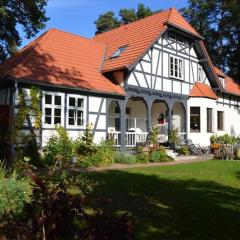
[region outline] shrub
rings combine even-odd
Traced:
[[[240,160],[240,148],[238,148],[237,150],[236,148],[235,154],[235,158],[238,160]]]
[[[182,155],[186,155],[184,156],[189,155],[189,150],[187,146],[180,146],[182,147],[178,149],[178,153]]]
[[[114,161],[115,163],[128,164],[132,164],[136,163],[136,156],[132,154],[121,152],[114,152]]]
[[[159,127],[156,125],[157,126],[153,126],[150,133],[150,143],[153,144],[157,144],[158,140],[159,131]]]
[[[169,159],[166,153],[166,151],[164,147],[162,146],[160,146],[158,150],[153,152],[151,152],[150,157],[150,161],[153,162],[162,162],[169,161]]]
[[[232,145],[236,143],[238,140],[238,138],[236,138],[233,136],[231,136],[227,134],[221,135],[223,136],[218,136],[215,134],[210,137],[210,142],[213,144],[217,142],[219,142],[223,144],[228,144]]]
[[[107,166],[114,162],[114,149],[113,145],[111,141],[102,141],[99,146],[95,146],[95,152],[79,159],[79,162],[80,166],[85,167],[95,166],[98,167],[103,166]]]
[[[31,190],[30,185],[30,181],[26,179],[20,178],[17,177],[15,173],[11,174],[12,175],[7,176],[8,174],[5,169],[1,166],[0,167],[0,215],[16,214],[20,213],[23,209],[25,205],[30,199],[30,194]]]
[[[66,130],[61,126],[57,126],[56,129],[57,133],[52,135],[49,139],[46,146],[45,151],[45,157],[46,163],[50,164],[54,164],[57,160],[61,160],[61,163],[66,163],[71,160],[72,156],[73,156],[74,144],[72,140],[69,137]]]
[[[148,163],[150,159],[149,154],[144,153],[140,153],[136,155],[136,161],[139,163]]]

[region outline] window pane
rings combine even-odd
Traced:
[[[54,124],[61,124],[61,117],[54,117]]]
[[[83,102],[84,100],[80,98],[78,98],[78,105],[76,106],[81,107],[83,107]]]
[[[61,105],[61,96],[55,96],[55,105]]]
[[[190,126],[191,132],[200,132],[200,107],[191,107],[190,110]]]
[[[74,118],[69,118],[68,121],[68,125],[74,125]]]
[[[52,95],[45,95],[45,104],[52,104]]]
[[[69,110],[69,117],[72,117],[73,119],[74,115],[75,110]]]
[[[61,109],[54,109],[54,116],[57,117],[61,117]]]
[[[50,108],[45,108],[45,116],[51,116],[52,112],[52,109]]]
[[[75,98],[71,97],[69,97],[69,106],[74,107],[76,106],[75,101],[76,101]]]
[[[182,62],[183,64],[182,60],[179,60],[179,78],[182,78],[183,77],[182,72],[182,68],[183,70],[182,66]]]
[[[218,111],[217,114],[217,126],[218,130],[223,130],[224,128],[224,121],[223,112],[222,111]]]
[[[47,116],[45,116],[45,124],[51,124],[51,117]]]
[[[83,111],[77,111],[77,125],[82,126],[83,124]]]

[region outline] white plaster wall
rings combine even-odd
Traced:
[[[185,132],[185,110],[181,103],[177,102],[176,102],[173,107],[173,112],[172,121],[173,127],[174,129],[178,129],[180,133],[181,132]]]
[[[131,73],[127,81],[128,85],[165,91],[168,92],[173,92],[179,94],[189,95],[189,94],[194,83],[198,81],[198,68],[201,66],[198,59],[194,48],[191,48],[186,45],[174,42],[173,40],[169,39],[163,35],[154,46],[153,50],[150,49],[143,58],[143,59],[147,61],[142,61],[137,64],[135,68],[135,74]],[[169,55],[178,55],[183,61],[184,79],[182,80],[171,79],[169,75]],[[204,71],[202,82],[210,85],[209,81],[206,76]],[[151,73],[152,70],[152,73],[158,75],[152,77],[147,73]],[[192,83],[193,84],[189,87],[188,83]],[[163,47],[159,46],[158,44],[163,44]],[[152,57],[152,60],[149,58]],[[151,63],[148,61],[152,61]]]
[[[202,146],[209,146],[210,142],[210,138],[212,134],[216,133],[218,135],[222,135],[226,133],[231,135],[238,136],[240,135],[240,110],[238,109],[234,109],[234,106],[230,107],[227,105],[223,106],[222,104],[216,104],[218,103],[214,100],[209,99],[205,98],[190,98],[188,101],[188,138],[192,140],[194,143],[198,143]],[[191,105],[193,107],[200,107],[201,120],[200,125],[201,123],[201,129],[200,133],[191,133],[190,130],[190,109]],[[212,108],[213,110],[213,132],[208,134],[207,130],[207,108]],[[222,131],[218,131],[217,128],[217,111],[224,111],[224,130]]]

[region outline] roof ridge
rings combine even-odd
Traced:
[[[137,22],[139,22],[147,19],[151,17],[155,16],[159,14],[163,14],[164,13],[172,10],[174,8],[170,8],[163,10],[159,12],[157,12],[149,16],[147,16],[143,18],[137,20],[127,24],[122,25],[116,28],[112,29],[111,30],[100,33],[94,36],[93,36],[92,40],[93,39],[104,34],[114,31],[121,28],[126,27],[130,25],[135,24]]]

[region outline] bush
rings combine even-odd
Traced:
[[[236,148],[235,154],[235,158],[238,160],[240,160],[240,148],[238,148],[237,150]]]
[[[136,163],[136,156],[132,154],[121,152],[114,152],[114,161],[115,163],[128,164],[132,164]]]
[[[151,152],[150,157],[150,161],[153,162],[162,162],[169,161],[169,159],[166,153],[166,151],[164,147],[160,146],[158,150],[156,151]]]
[[[15,214],[21,213],[25,205],[30,199],[30,194],[31,190],[30,185],[30,181],[26,179],[21,179],[17,177],[15,173],[7,177],[7,173],[5,169],[1,166],[0,167],[0,216],[2,215]]]
[[[219,142],[223,144],[228,144],[232,145],[236,143],[238,140],[238,138],[236,138],[233,136],[231,136],[227,134],[221,135],[223,136],[218,136],[215,134],[210,137],[210,142],[213,144],[217,142]]]
[[[136,159],[137,163],[148,163],[150,159],[149,154],[144,153],[140,153],[136,155]]]
[[[186,155],[184,156],[189,155],[189,150],[187,146],[182,146],[179,150],[178,148],[178,153],[182,155]]]
[[[46,146],[45,151],[45,162],[51,165],[54,164],[57,160],[61,160],[61,163],[65,163],[70,162],[71,158],[73,157],[74,151],[74,143],[69,137],[66,130],[61,126],[56,126],[56,131],[57,133],[52,135],[49,139]]]
[[[79,159],[79,162],[80,166],[85,167],[89,167],[94,166],[96,167],[107,166],[114,162],[114,149],[113,145],[111,141],[102,141],[99,146],[95,146],[95,152]]]

